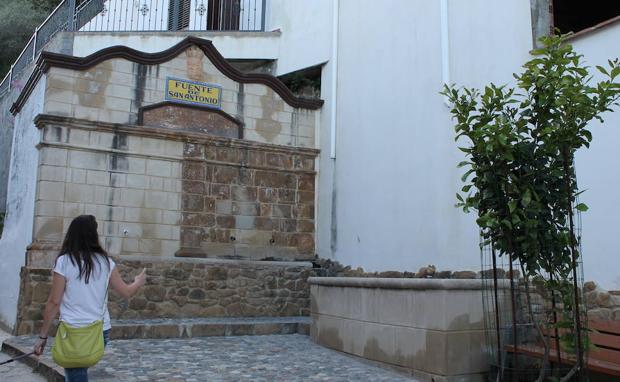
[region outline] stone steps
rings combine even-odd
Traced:
[[[258,335],[281,334],[291,334],[296,333],[308,335],[311,319],[304,316],[295,316],[291,317],[231,317],[156,319],[112,320],[111,339],[150,339],[183,338],[218,336]]]

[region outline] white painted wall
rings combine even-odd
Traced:
[[[460,187],[460,172],[455,166],[462,158],[453,140],[454,134],[448,108],[438,94],[442,86],[441,18],[439,1],[413,0],[366,1],[340,0],[340,16],[336,174],[335,179],[336,245],[332,254],[320,245],[320,255],[369,270],[416,270],[423,265],[434,264],[441,270],[480,269],[478,235],[473,216],[467,216],[454,207],[455,193]],[[501,1],[481,0],[455,1],[448,1],[450,75],[452,82],[479,87],[490,81],[507,82],[527,58],[531,43],[530,2],[518,0]]]
[[[579,188],[588,190],[579,198],[591,208],[582,215],[582,245],[585,280],[596,280],[603,288],[620,290],[620,268],[619,263],[620,247],[618,243],[620,208],[618,197],[620,193],[620,161],[618,157],[618,144],[620,140],[620,108],[616,107],[614,113],[606,113],[604,126],[597,122],[592,123],[593,142],[590,149],[579,152],[576,159]],[[584,59],[589,66],[606,65],[607,60],[620,57],[620,23],[610,26],[575,39],[571,41],[576,51],[584,55]],[[594,80],[601,80],[602,76],[596,75]]]
[[[203,32],[189,33],[185,32],[143,33],[109,32],[94,32],[90,33],[78,33],[74,34],[73,55],[83,57],[107,47],[120,45],[129,47],[140,51],[149,53],[160,52],[171,47],[190,35],[210,40],[222,55],[228,59],[277,59],[279,54],[279,33],[247,32]]]
[[[15,323],[20,283],[20,270],[25,262],[26,247],[32,242],[39,151],[36,146],[40,141],[40,131],[34,126],[33,118],[43,110],[45,82],[44,76],[39,81],[25,105],[15,119],[9,178],[7,202],[7,214],[3,233],[0,242],[0,322],[12,328]]]
[[[200,34],[212,40],[226,58],[277,58],[277,75],[323,63],[321,97],[326,101],[321,113],[319,140],[322,151],[319,162],[319,188],[317,214],[317,247],[320,255],[369,270],[405,269],[410,270],[431,263],[442,269],[479,269],[478,236],[473,215],[466,215],[454,207],[454,194],[460,187],[460,171],[454,167],[462,158],[453,141],[453,130],[448,109],[437,94],[445,80],[464,86],[481,87],[490,82],[512,83],[512,76],[529,57],[532,42],[530,2],[523,0],[471,0],[465,1],[447,0],[447,51],[442,52],[441,1],[415,0],[339,0],[338,72],[334,72],[332,52],[332,15],[334,0],[268,0],[265,30],[278,32],[269,34]],[[592,209],[583,215],[585,278],[596,280],[608,289],[620,287],[620,277],[611,265],[615,253],[613,216],[619,216],[620,208],[613,199],[620,180],[614,171],[613,145],[619,137],[620,114],[609,115],[605,128],[595,129],[593,148],[577,157],[581,186],[590,190],[583,197]],[[106,46],[125,45],[148,52],[162,51],[187,35],[168,33],[164,35],[106,33],[76,35],[73,52],[80,57]],[[574,45],[593,64],[606,61],[620,34],[619,25],[576,39]],[[337,160],[330,159],[328,153],[331,147],[332,83],[337,77]]]
[[[296,0],[268,0],[266,26],[267,31],[279,30],[281,33],[277,66],[277,75],[285,74],[291,72],[327,62],[331,56],[332,16],[332,5],[335,0],[314,0],[310,1]]]

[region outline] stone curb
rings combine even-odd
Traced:
[[[486,289],[482,279],[422,279],[398,278],[382,278],[360,277],[310,277],[308,281],[310,285],[345,287],[372,288],[391,289],[406,289],[429,290],[479,290]],[[509,288],[509,280],[498,280],[501,288]]]
[[[111,339],[152,339],[185,338],[217,336],[261,335],[284,334],[304,334],[308,335],[311,321],[310,317],[293,317],[288,320],[280,318],[276,319],[263,318],[247,319],[240,319],[190,320],[143,320],[133,322],[129,320],[113,323],[111,334]]]

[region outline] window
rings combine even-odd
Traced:
[[[553,23],[554,27],[559,29],[561,33],[578,32],[619,16],[620,16],[620,1],[616,0],[591,0],[587,1],[579,0],[553,0]]]
[[[169,11],[168,26],[168,30],[173,31],[188,29],[189,25],[190,18],[191,0],[170,0]]]

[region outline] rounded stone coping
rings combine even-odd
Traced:
[[[482,279],[422,279],[400,278],[344,277],[310,277],[308,281],[310,285],[330,286],[339,287],[367,288],[394,289],[431,290],[479,290],[486,289]],[[498,286],[501,288],[509,288],[509,280],[498,280]]]
[[[270,266],[293,267],[297,267],[312,268],[312,263],[305,261],[266,261],[250,260],[228,259],[205,258],[173,257],[143,256],[138,256],[116,255],[118,256],[110,256],[116,260],[131,262],[171,263],[187,263],[196,264],[219,265],[225,265],[258,266]]]

